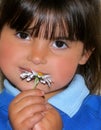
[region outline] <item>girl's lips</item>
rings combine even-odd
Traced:
[[[20,67],[21,74],[22,73],[26,71],[31,72],[32,72],[32,70],[28,68],[24,68]]]
[[[20,67],[20,72],[22,73],[27,72],[31,72],[32,74],[33,70],[33,69],[28,68],[24,68]],[[41,71],[34,71],[34,72],[43,74],[44,75],[50,75],[47,73],[45,73]]]

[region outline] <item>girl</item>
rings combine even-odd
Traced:
[[[2,75],[3,81],[3,87],[2,91],[0,95],[0,127],[3,130],[12,130],[10,129],[19,130],[61,130],[101,130],[101,97],[90,93],[100,92],[101,82],[101,52],[99,30],[99,4],[100,0],[30,0],[8,0],[1,0],[0,21],[0,67]],[[50,75],[50,79],[45,78]],[[36,89],[33,89],[33,85],[35,85]],[[38,82],[36,84],[36,78]],[[23,77],[19,76],[23,75]]]

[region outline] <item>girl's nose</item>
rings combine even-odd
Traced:
[[[40,48],[33,48],[31,51],[31,52],[28,58],[32,63],[36,65],[41,64],[45,64],[47,62],[46,57],[47,57],[47,53],[45,49],[43,48],[38,49]]]

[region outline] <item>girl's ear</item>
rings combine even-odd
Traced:
[[[80,65],[84,65],[88,60],[92,53],[92,51],[90,50],[86,51],[88,50],[84,50],[84,51],[79,62]]]

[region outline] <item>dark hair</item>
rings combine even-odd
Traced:
[[[100,0],[8,0],[3,0],[1,1],[0,18],[0,32],[1,32],[4,25],[6,24],[10,26],[10,28],[18,30],[25,30],[29,28],[33,21],[34,25],[32,28],[32,32],[34,37],[42,37],[48,39],[53,39],[57,37],[68,37],[68,39],[73,40],[79,40],[83,42],[84,44],[84,48],[88,51],[92,51],[92,54],[90,58],[86,64],[82,66],[79,66],[77,72],[82,74],[85,78],[87,84],[92,92],[101,87],[101,81],[100,83],[101,73],[101,52],[100,54],[101,48],[100,44],[99,27],[99,17],[100,15],[99,10],[99,6]]]

